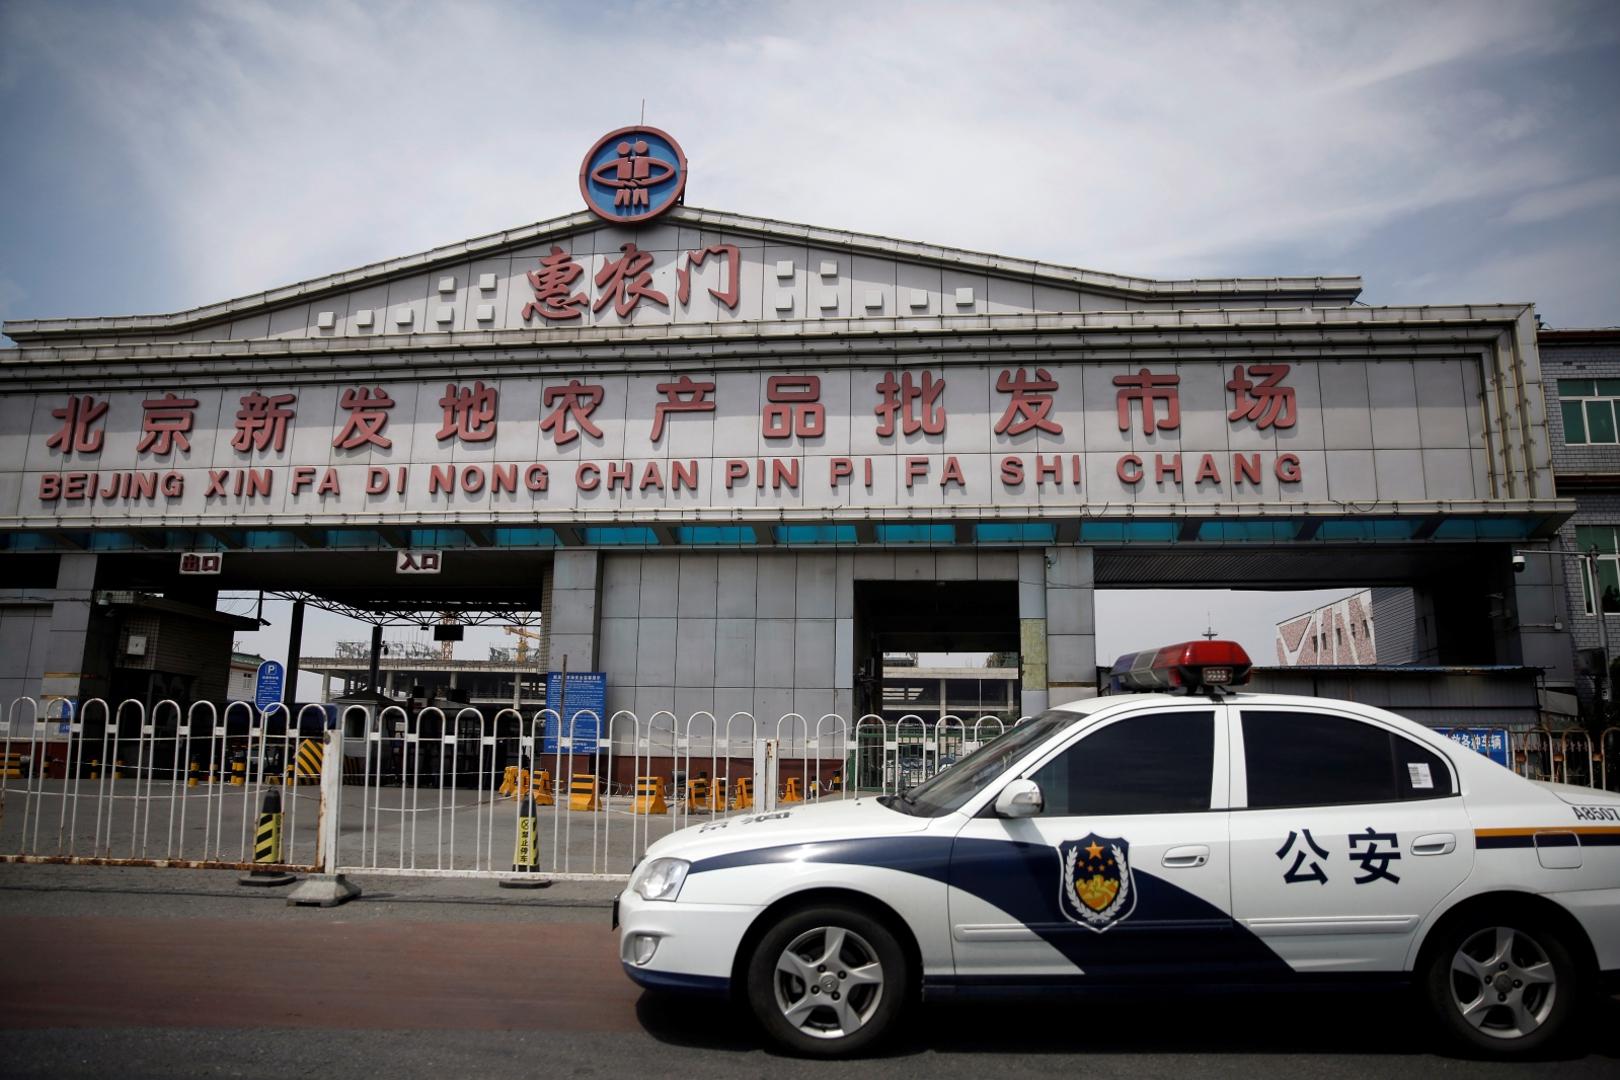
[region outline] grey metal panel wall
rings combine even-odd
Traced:
[[[1376,587],[1371,590],[1371,612],[1378,664],[1404,664],[1416,662],[1419,657],[1416,610],[1413,592],[1410,588]]]

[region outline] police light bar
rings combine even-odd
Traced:
[[[1248,681],[1252,664],[1242,646],[1233,641],[1199,640],[1121,656],[1116,660],[1112,670],[1112,680],[1116,690],[1139,691],[1163,690],[1180,688],[1192,691],[1212,687],[1243,684]]]

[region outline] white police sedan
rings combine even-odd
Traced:
[[[1620,795],[1531,782],[1403,717],[1346,701],[1223,692],[1246,677],[1250,662],[1232,642],[1195,642],[1125,658],[1116,667],[1127,687],[1181,690],[1078,701],[1026,722],[906,794],[789,808],[687,828],[653,844],[616,906],[622,961],[631,979],[648,988],[738,994],[777,1043],[806,1055],[853,1053],[880,1038],[919,996],[1107,990],[1148,985],[1273,989],[1301,983],[1415,986],[1447,1034],[1477,1051],[1507,1055],[1535,1050],[1565,1028],[1583,1000],[1620,977]]]

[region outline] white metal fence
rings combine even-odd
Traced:
[[[933,718],[788,714],[768,721],[747,714],[579,713],[562,732],[556,711],[403,709],[324,705],[258,710],[241,701],[230,705],[88,701],[78,707],[23,698],[9,704],[0,730],[0,861],[162,866],[504,878],[532,870],[557,879],[625,878],[652,841],[693,823],[797,804],[897,792],[916,785],[1022,721],[993,716]],[[1620,727],[1592,736],[1582,730],[1513,732],[1511,761],[1524,776],[1601,787],[1620,786],[1620,771],[1608,768],[1611,753],[1620,749]],[[263,828],[274,817],[276,844],[265,846]]]
[[[87,701],[79,708],[25,698],[12,702],[0,727],[0,861],[506,878],[529,868],[555,878],[624,878],[653,841],[688,824],[790,805],[897,792],[927,778],[1020,721],[991,716],[938,719],[786,715],[766,721],[747,714],[577,713],[564,731],[555,710],[483,712],[325,705],[257,710],[242,701],[230,705]],[[255,843],[266,814],[278,809],[279,852],[268,862]]]

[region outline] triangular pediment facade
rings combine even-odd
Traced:
[[[245,341],[377,338],[405,343],[420,336],[660,325],[919,319],[1047,313],[1263,307],[1341,307],[1355,300],[1362,283],[1355,277],[1188,280],[1153,280],[681,206],[648,225],[615,226],[583,212],[172,315],[9,321],[3,331],[21,346],[180,341]]]

